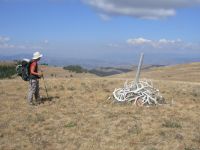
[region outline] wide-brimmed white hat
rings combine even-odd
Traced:
[[[42,57],[43,55],[39,53],[41,52],[36,52],[33,54],[33,58],[31,59],[37,59]]]

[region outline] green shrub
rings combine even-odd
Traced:
[[[71,122],[63,126],[66,128],[72,128],[77,126],[77,123],[73,122]]]
[[[175,120],[166,120],[162,125],[163,127],[170,128],[182,128],[181,124]]]
[[[48,66],[48,64],[47,63],[43,63],[40,65]]]
[[[81,73],[86,73],[87,71],[87,70],[78,65],[68,65],[70,66],[63,67],[63,69],[68,70],[72,72]]]
[[[11,78],[15,73],[16,75],[15,66],[13,65],[2,65],[4,66],[0,66],[0,79],[9,78]]]
[[[72,87],[68,87],[67,89],[71,91],[73,91],[77,89],[73,87]]]

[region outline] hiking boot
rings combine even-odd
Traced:
[[[35,106],[40,104],[40,103],[39,99],[35,99],[37,100],[31,100],[33,101],[29,102],[30,105],[34,105]]]
[[[36,103],[39,104],[43,103],[42,102],[42,98],[38,98],[37,100],[36,98]]]
[[[29,105],[35,106],[36,105],[35,102],[29,102]]]

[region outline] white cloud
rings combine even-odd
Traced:
[[[151,44],[149,45],[153,44],[151,40],[140,37],[141,38],[129,39],[128,38],[127,43],[131,45],[138,45]]]
[[[44,40],[43,42],[44,44],[48,44],[50,42],[48,40]]]
[[[60,3],[65,2],[72,3],[76,1],[74,0],[0,0],[0,2],[8,3],[15,2],[21,3],[22,2],[30,2],[28,3],[33,2],[41,2],[41,1],[45,2],[56,3]]]
[[[19,45],[4,43],[0,43],[0,50],[3,49],[11,49],[15,50],[13,49],[20,50],[18,49],[24,50],[28,50],[33,49],[31,50],[37,49],[35,50],[39,49],[39,50],[44,48],[40,46],[28,45]]]
[[[107,21],[111,19],[110,16],[103,14],[99,14],[100,18],[105,21]]]
[[[14,48],[15,46],[13,44],[9,44],[10,38],[11,37],[5,36],[0,36],[0,49],[5,48]]]
[[[151,46],[155,48],[160,48],[170,46],[179,46],[184,44],[184,43],[181,39],[171,40],[165,39],[165,38],[157,40],[153,40],[147,39],[141,37],[139,38],[131,38],[126,41],[129,45],[138,46]]]
[[[5,43],[11,40],[10,39],[10,38],[6,36],[0,36],[0,43]]]
[[[118,48],[120,46],[117,44],[109,43],[111,44],[108,44],[109,47]]]
[[[13,44],[10,38],[11,37],[5,36],[0,36],[0,50],[3,49],[3,50],[10,49],[14,49],[19,50],[19,49],[23,50],[38,49],[44,49],[39,45],[40,46],[33,44]],[[44,44],[45,42],[47,45],[48,41],[49,40],[44,40]]]
[[[0,49],[9,48],[14,48],[15,46],[11,44],[5,43],[1,43],[0,45]]]
[[[200,0],[81,0],[83,1],[96,9],[100,14],[104,14],[109,16],[118,15],[132,16],[132,17],[148,19],[158,19],[176,15],[176,9],[180,8],[184,8],[200,4]]]

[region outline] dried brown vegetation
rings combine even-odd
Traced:
[[[51,149],[88,150],[92,149],[97,150],[133,150],[162,150],[187,150],[192,149],[196,150],[200,149],[200,82],[187,82],[187,80],[180,81],[160,80],[153,80],[155,87],[159,89],[162,94],[165,98],[168,104],[162,106],[152,107],[137,107],[130,103],[123,104],[119,103],[115,103],[108,99],[115,87],[121,87],[126,80],[121,78],[101,78],[88,75],[79,77],[67,78],[63,77],[53,77],[49,76],[47,83],[49,95],[53,97],[51,101],[47,101],[37,106],[29,106],[26,102],[27,83],[19,79],[4,80],[0,80],[0,149]],[[41,95],[45,97],[45,93],[43,81],[41,79]],[[157,75],[161,76],[158,70]],[[157,79],[153,75],[152,79]]]

